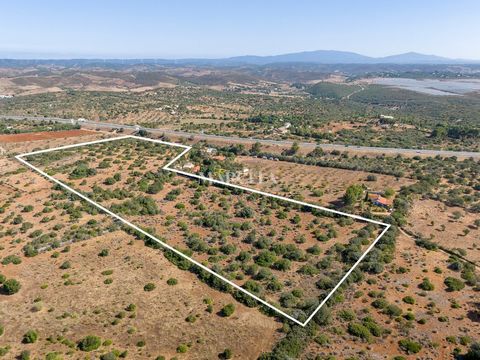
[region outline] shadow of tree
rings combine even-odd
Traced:
[[[480,323],[480,302],[474,302],[473,304],[472,302],[473,308],[467,312],[467,316],[471,321],[475,322]]]

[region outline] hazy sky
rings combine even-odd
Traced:
[[[220,57],[250,54],[267,55],[309,50],[328,49],[352,51],[372,56],[382,56],[411,51],[458,58],[480,59],[480,0],[472,0],[283,0],[194,0],[190,1],[144,0],[29,0],[0,0],[0,57],[11,55],[26,57],[38,56],[49,57],[149,57],[175,58],[184,57]]]

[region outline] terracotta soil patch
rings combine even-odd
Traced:
[[[75,137],[87,135],[91,135],[93,131],[78,129],[80,130],[71,130],[53,131],[37,132],[14,134],[0,135],[0,143],[12,143],[43,140],[52,139],[62,138]]]

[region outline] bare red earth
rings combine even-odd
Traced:
[[[65,130],[61,131],[50,131],[29,133],[25,133],[4,135],[0,135],[0,143],[11,143],[33,141],[44,140],[62,138],[74,137],[86,135],[91,135],[93,131],[85,130]]]

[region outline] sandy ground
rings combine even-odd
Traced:
[[[411,210],[409,216],[407,229],[414,233],[421,234],[423,238],[431,239],[435,242],[444,247],[452,250],[456,248],[464,249],[468,253],[464,256],[470,260],[480,264],[480,229],[474,225],[474,221],[479,218],[478,214],[470,213],[459,207],[447,207],[443,203],[432,200],[416,200]],[[454,217],[457,213],[461,216],[458,218]],[[468,234],[463,232],[468,230]]]

